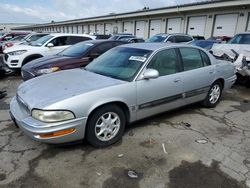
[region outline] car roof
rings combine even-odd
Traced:
[[[99,39],[97,40],[91,40],[83,41],[83,43],[89,43],[96,44],[108,42],[115,42],[118,43],[116,42],[120,43],[118,42],[126,44],[128,43],[125,41],[113,40],[103,39]]]
[[[192,46],[183,44],[171,43],[170,44],[164,43],[157,43],[153,42],[155,43],[131,43],[120,46],[123,47],[133,48],[142,49],[146,50],[155,51],[162,48],[180,47],[194,47]]]
[[[65,33],[50,33],[50,35],[55,37],[62,36],[77,36],[84,37],[95,38],[95,36],[91,35],[83,34],[79,34]]]

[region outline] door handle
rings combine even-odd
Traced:
[[[213,74],[214,72],[215,71],[211,70],[210,69],[209,74]]]
[[[173,81],[176,83],[181,82],[181,80],[182,79],[178,78]]]

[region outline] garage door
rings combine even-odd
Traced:
[[[83,33],[87,34],[88,32],[88,25],[84,25],[83,28]]]
[[[123,31],[126,33],[130,33],[134,34],[133,29],[132,25],[133,27],[133,23],[129,22],[124,22],[124,27]]]
[[[73,26],[69,26],[69,33],[73,33]]]
[[[167,27],[167,33],[181,33],[181,18],[170,18],[169,20],[168,18]]]
[[[97,24],[96,27],[96,33],[100,34],[104,34],[104,25],[102,24]]]
[[[188,28],[187,32],[189,35],[196,36],[204,36],[206,23],[206,16],[198,16],[200,17],[196,16],[198,17],[189,17]]]
[[[161,20],[151,20],[150,23],[150,36],[149,37],[153,36],[160,33],[161,31]]]
[[[140,38],[145,38],[144,33],[145,35],[145,23],[147,22],[143,21],[137,21],[136,24],[136,34],[135,35]]]
[[[112,24],[107,24],[106,22],[105,27],[105,34],[112,34],[113,33],[112,30]]]
[[[89,33],[94,33],[95,31],[95,27],[92,23],[92,25],[89,25]]]
[[[214,28],[213,36],[234,36],[235,34],[238,17],[238,14],[227,14],[225,15],[216,15],[215,23]]]

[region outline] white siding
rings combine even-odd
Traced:
[[[132,24],[129,20],[129,22],[124,22],[124,25],[123,32],[127,33],[131,33],[134,34],[133,29],[133,21]]]
[[[181,33],[181,18],[169,18],[167,21],[167,29],[166,33],[170,33],[168,34],[175,33]]]
[[[205,32],[206,21],[207,17],[205,16],[198,16],[194,17],[189,17],[188,23],[188,27],[187,32],[189,35],[196,36],[204,36]]]
[[[150,34],[149,38],[150,37],[157,34],[161,33],[161,20],[151,20],[150,23],[150,31],[149,36]]]
[[[112,24],[110,24],[106,23],[105,26],[105,34],[112,34],[113,33]]]
[[[213,36],[234,36],[235,34],[237,23],[238,18],[238,14],[227,14],[223,15],[216,15],[215,21],[214,28]]]
[[[145,23],[147,22],[143,21],[137,21],[136,24],[136,31],[135,35],[138,37],[143,38],[145,38],[144,34],[145,36]]]
[[[104,34],[104,25],[102,24],[97,24],[96,27],[96,33],[100,34]]]

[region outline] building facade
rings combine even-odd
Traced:
[[[29,30],[47,32],[79,33],[87,33],[110,34],[126,32],[127,33],[131,33],[137,36],[146,39],[158,33],[186,33],[195,36],[203,36],[206,38],[213,36],[232,36],[240,32],[250,31],[250,0],[228,0],[220,1],[215,0],[215,1],[202,2],[198,3],[152,9],[138,11],[118,14],[112,14],[103,16],[57,22],[16,28],[23,30]]]

